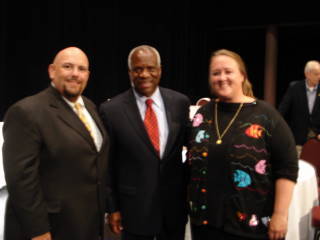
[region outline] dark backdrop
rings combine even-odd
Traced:
[[[320,22],[318,9],[312,5],[296,6],[291,5],[281,9],[277,5],[258,3],[245,6],[241,3],[236,6],[230,0],[220,4],[213,2],[204,4],[200,1],[185,0],[180,2],[174,1],[107,1],[103,4],[98,5],[92,1],[44,1],[34,6],[29,2],[16,6],[14,1],[2,0],[0,5],[0,121],[9,106],[23,97],[34,94],[48,86],[49,82],[47,68],[54,56],[60,49],[73,45],[80,47],[87,53],[91,64],[91,75],[89,84],[84,94],[89,97],[98,105],[103,101],[127,89],[129,85],[127,74],[127,55],[133,47],[143,44],[150,44],[158,49],[162,58],[163,74],[161,85],[187,94],[194,103],[200,97],[209,96],[207,85],[207,72],[210,53],[220,48],[225,48],[238,52],[246,62],[250,79],[253,83],[255,95],[263,99],[264,62],[265,54],[265,29],[270,24],[275,24],[278,28],[279,51],[278,64],[277,103],[280,100],[290,81],[302,79],[305,62],[312,59],[320,60]]]

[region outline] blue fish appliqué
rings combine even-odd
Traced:
[[[234,175],[233,173],[234,177],[234,182],[236,183],[237,187],[242,187],[240,188],[246,187],[250,185],[252,181],[251,182],[251,178],[249,174],[241,170],[235,170]]]
[[[204,139],[208,139],[209,138],[209,134],[206,133],[205,130],[200,130],[197,134],[195,138],[195,140],[197,143],[201,143]]]

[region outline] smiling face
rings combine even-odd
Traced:
[[[131,66],[129,70],[129,75],[131,82],[138,93],[144,96],[149,97],[153,94],[159,84],[161,76],[161,67],[158,62],[157,57],[155,53],[148,49],[139,49],[132,54],[131,59]]]
[[[238,63],[232,58],[228,56],[224,55],[218,55],[211,58],[211,62],[209,68],[209,82],[211,89],[216,97],[223,101],[228,102],[241,102],[244,95],[242,87],[245,78],[244,74],[240,70]]]
[[[89,66],[88,59],[84,52],[79,49],[74,47],[70,47],[63,50],[59,52],[55,58],[53,63],[49,65],[49,75],[56,88],[61,94],[63,96],[74,103],[84,90],[87,84],[89,76]]]

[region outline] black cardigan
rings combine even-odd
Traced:
[[[285,121],[275,109],[265,102],[258,100],[252,103],[245,103],[238,116],[222,139],[222,144],[216,144],[217,137],[214,119],[214,100],[199,109],[193,120],[188,149],[188,158],[191,168],[191,178],[189,186],[189,197],[191,208],[191,223],[198,225],[208,225],[223,229],[227,232],[243,237],[262,239],[267,237],[267,225],[273,211],[275,180],[279,178],[286,178],[295,182],[297,178],[298,164],[295,143],[291,132]],[[222,133],[238,109],[240,103],[228,103],[218,102],[218,120],[219,132]]]

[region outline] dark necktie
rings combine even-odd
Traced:
[[[158,154],[160,153],[159,140],[159,136],[158,123],[156,115],[152,108],[153,99],[147,99],[146,102],[147,107],[146,110],[144,122],[145,126],[146,129],[150,139],[155,149]]]

